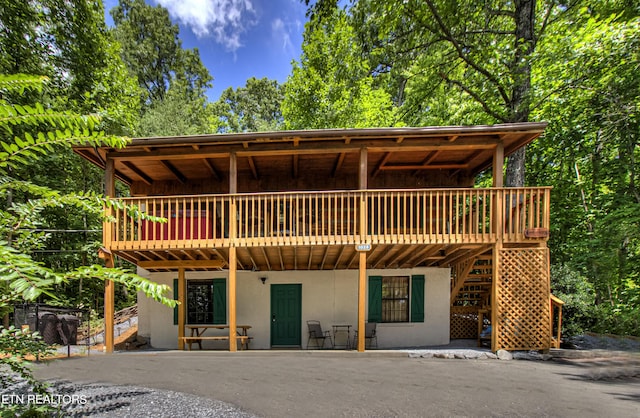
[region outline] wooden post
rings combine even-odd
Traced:
[[[178,306],[178,349],[183,351],[184,347],[184,340],[183,340],[185,328],[185,318],[186,302],[185,291],[186,287],[185,274],[185,268],[178,268],[178,300],[180,304]]]
[[[236,304],[236,290],[237,268],[237,250],[235,246],[235,241],[237,237],[237,203],[236,199],[233,195],[230,200],[229,227],[229,235],[231,243],[229,250],[228,308],[229,326],[229,351],[233,352],[237,351],[237,342],[236,337],[237,333]],[[237,158],[236,154],[232,152],[230,156],[229,194],[237,194]]]
[[[237,334],[236,303],[236,283],[237,261],[236,247],[229,247],[229,284],[228,288],[229,330],[229,351],[233,352],[237,351],[237,342],[236,338]]]
[[[493,157],[493,187],[499,188],[503,187],[504,181],[504,176],[503,172],[504,164],[504,146],[503,142],[499,142],[496,147]]]
[[[366,332],[365,317],[366,284],[366,259],[367,255],[365,251],[361,251],[359,254],[359,268],[358,291],[358,331],[357,352],[365,352],[365,336]]]
[[[113,353],[114,349],[114,325],[115,303],[115,283],[110,280],[105,280],[104,303],[104,333],[104,342],[105,352],[109,353]],[[115,197],[115,163],[113,159],[107,158],[105,169],[105,195],[109,198]],[[108,250],[113,238],[114,225],[109,222],[105,222],[103,229],[103,241],[106,248],[105,265],[108,268],[114,268],[114,255]],[[108,209],[108,214],[112,215],[112,209]]]
[[[237,157],[235,152],[230,153],[230,162],[229,185],[229,194],[233,194],[237,193]]]
[[[495,353],[498,349],[498,340],[497,338],[499,330],[498,317],[498,310],[501,302],[498,290],[498,282],[501,274],[500,270],[500,260],[501,262],[500,252],[502,248],[502,243],[499,242],[494,245],[492,260],[492,279],[491,302],[491,325],[492,329],[491,340],[491,350]]]
[[[359,170],[359,190],[366,190],[368,187],[368,152],[367,148],[362,147],[360,151]]]

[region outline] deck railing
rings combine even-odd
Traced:
[[[124,207],[111,209],[115,222],[105,225],[105,245],[114,250],[131,250],[244,246],[379,244],[491,243],[496,241],[517,242],[529,239],[545,239],[549,226],[549,208],[550,188],[518,188],[486,189],[442,189],[267,193],[251,194],[123,198]],[[164,223],[141,220],[137,211],[167,219]],[[231,216],[231,208],[235,208],[236,216]]]

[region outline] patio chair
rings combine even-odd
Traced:
[[[307,349],[309,349],[309,345],[311,340],[313,339],[317,348],[324,348],[325,342],[328,338],[331,348],[333,348],[333,342],[329,331],[323,331],[321,327],[320,322],[316,320],[307,321],[309,335],[307,345]],[[319,340],[322,340],[322,345],[319,344]]]
[[[367,339],[369,342],[369,348],[377,348],[377,326],[376,328],[377,323],[373,322],[369,322],[365,324],[365,349],[367,346]],[[355,330],[354,346],[357,346],[358,336],[358,330]]]

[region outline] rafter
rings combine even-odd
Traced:
[[[130,161],[123,161],[122,164],[128,168],[141,178],[142,181],[148,185],[150,185],[153,183],[153,179],[152,179]]]
[[[185,184],[187,182],[187,178],[169,161],[165,160],[160,160],[160,163],[172,173],[175,177],[181,184]]]
[[[255,162],[252,156],[248,156],[248,162],[253,176],[255,180],[258,180],[259,178],[258,173]]]

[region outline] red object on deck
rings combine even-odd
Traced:
[[[195,211],[187,210],[181,211],[167,215],[163,215],[168,219],[166,223],[146,221],[142,222],[141,235],[141,240],[178,240],[201,239],[209,239],[213,238],[213,231],[212,224],[207,217],[206,211]],[[154,215],[160,217],[160,214]]]

